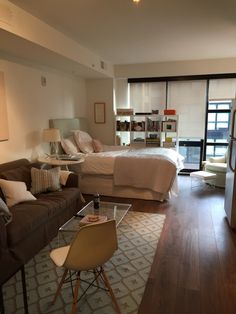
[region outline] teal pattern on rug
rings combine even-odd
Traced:
[[[106,263],[105,270],[121,309],[122,314],[132,314],[137,313],[149,274],[157,246],[165,220],[165,215],[129,211],[118,227],[118,238],[119,248],[110,261]],[[67,283],[62,289],[61,294],[54,305],[49,304],[52,300],[63,271],[63,269],[55,267],[49,256],[49,252],[54,248],[58,247],[58,236],[51,243],[37,254],[25,267],[28,293],[29,314],[44,313],[62,314],[71,312],[72,299],[71,288]],[[97,288],[91,287],[83,298],[79,302],[79,313],[87,314],[91,313],[102,314],[110,314],[115,313],[110,296],[107,292]],[[19,314],[24,314],[20,271],[4,285],[4,295],[6,314],[14,313]],[[61,247],[70,241],[71,236],[65,233],[59,238]],[[93,274],[84,272],[83,275],[85,279],[93,278]],[[83,288],[87,285],[82,283],[81,295]]]

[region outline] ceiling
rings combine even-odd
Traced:
[[[11,2],[32,14],[75,40],[81,45],[113,64],[132,64],[137,63],[208,59],[236,57],[236,0],[141,0],[138,5],[129,0],[15,0],[11,0]]]

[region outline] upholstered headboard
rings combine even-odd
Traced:
[[[49,122],[49,127],[51,128],[55,128],[59,129],[62,137],[65,138],[69,137],[72,133],[70,132],[73,130],[80,130],[88,132],[88,123],[86,118],[66,118],[64,119],[50,119]]]

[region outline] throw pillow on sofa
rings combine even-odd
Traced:
[[[27,189],[25,182],[17,181],[10,181],[2,179],[0,179],[0,187],[3,193],[8,207],[11,207],[16,204],[21,202],[33,200],[37,200],[36,199]]]
[[[44,169],[39,169],[32,167],[31,170],[31,179],[32,183],[31,190],[32,194],[38,194],[44,192],[49,192],[56,191],[61,189],[60,180],[60,167],[56,167],[48,170]]]
[[[9,209],[6,204],[2,199],[1,197],[0,200],[0,216],[2,216],[4,220],[6,225],[11,222],[12,218],[12,214],[9,210]]]
[[[64,186],[66,185],[67,180],[69,176],[72,172],[70,171],[64,170],[60,170],[60,184]]]

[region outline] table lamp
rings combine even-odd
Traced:
[[[51,155],[58,155],[58,142],[62,141],[61,140],[60,134],[60,130],[55,128],[50,128],[48,129],[44,129],[43,132],[43,141],[46,142],[50,143],[50,151]]]

